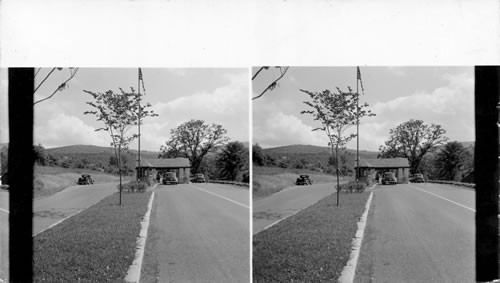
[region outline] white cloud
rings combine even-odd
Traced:
[[[432,91],[415,93],[407,96],[402,96],[384,103],[380,102],[374,104],[371,108],[373,113],[377,113],[377,116],[363,119],[360,128],[360,148],[372,150],[377,150],[380,145],[387,139],[390,129],[395,127],[401,123],[413,119],[419,119],[429,124],[433,123],[441,125],[447,132],[446,135],[452,140],[467,141],[474,140],[474,80],[472,74],[459,74],[453,75],[447,74],[442,77],[446,80],[447,84]]]
[[[157,103],[151,107],[159,116],[155,118],[149,118],[145,123],[144,129],[141,142],[153,149],[157,149],[170,137],[170,130],[191,119],[201,119],[208,123],[214,123],[221,124],[228,132],[228,136],[236,140],[245,141],[249,141],[248,132],[249,125],[248,118],[249,105],[248,94],[249,88],[248,75],[245,71],[239,74],[225,74],[224,77],[228,82],[227,84],[218,88],[211,92],[200,92],[180,97],[165,103]]]
[[[275,109],[279,109],[275,104],[271,103],[254,109],[253,117],[255,122],[253,125],[253,143],[258,143],[264,147],[271,147],[295,144],[307,144],[323,146],[328,146],[328,140],[324,132],[320,131],[312,131],[314,128],[306,124],[296,116],[286,114]]]
[[[61,113],[53,115],[49,120],[39,122],[39,121],[34,122],[38,124],[35,129],[35,143],[40,143],[47,148],[77,144],[86,144],[104,146],[110,146],[110,139],[105,132],[96,132],[94,128],[86,124],[80,119],[77,117]]]

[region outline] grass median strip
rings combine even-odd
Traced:
[[[334,281],[338,279],[350,256],[352,241],[357,230],[357,223],[364,211],[369,192],[342,194],[339,207],[336,206],[336,196],[332,194],[312,206],[264,231],[254,235],[253,246],[253,278],[255,282],[286,281]]]
[[[136,242],[141,227],[140,222],[146,211],[151,192],[122,195],[122,206],[118,206],[118,195],[112,195],[77,215],[46,231],[34,237],[34,282],[66,282],[83,281],[94,282],[123,280],[131,263],[134,259]]]

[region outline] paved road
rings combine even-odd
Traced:
[[[86,186],[74,186],[66,189],[53,195],[35,200],[34,204],[33,233],[36,234],[70,216],[96,203],[105,197],[117,192],[116,183],[105,183]],[[8,277],[8,214],[9,208],[8,203],[9,193],[1,190],[0,195],[0,282]]]
[[[325,183],[321,184],[316,184],[309,186],[295,186],[291,187],[265,198],[259,199],[253,201],[253,233],[255,234],[263,230],[268,226],[305,208],[315,203],[321,199],[335,192],[334,187],[335,183]]]
[[[407,184],[392,186],[377,186],[374,190],[374,195],[363,242],[355,282],[474,282],[475,276],[475,251],[474,247],[475,235],[475,192],[454,186],[431,184]]]
[[[0,282],[5,282],[8,277],[8,266],[9,249],[8,245],[9,229],[8,225],[9,217],[8,210],[9,212],[8,199],[8,192],[4,191],[0,191]]]
[[[158,186],[155,190],[155,198],[145,252],[141,282],[250,282],[250,246],[249,223],[250,218],[249,205],[249,189],[225,185],[209,184]]]

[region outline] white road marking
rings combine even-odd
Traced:
[[[456,205],[460,206],[471,211],[476,212],[476,210],[459,203],[443,197],[425,190],[424,190],[413,185],[410,184],[408,185],[416,189],[429,194],[437,197],[452,203]]]
[[[227,200],[236,204],[244,207],[249,209],[250,207],[246,205],[233,200],[228,198],[215,193],[209,191],[193,185],[191,184],[188,185],[192,186],[192,187],[197,189],[208,193],[223,199]]]
[[[11,213],[9,211],[4,209],[0,208],[0,211],[2,211],[6,213]]]
[[[80,213],[86,209],[82,209],[77,212],[76,213],[66,217],[47,227],[36,233],[31,236],[34,237],[39,234],[49,229],[54,227],[55,226],[72,217]]]
[[[282,221],[290,217],[291,217],[300,212],[309,206],[306,207],[301,209],[300,209],[291,214],[280,219],[266,226],[261,230],[256,233],[259,233],[263,231],[266,230]]]

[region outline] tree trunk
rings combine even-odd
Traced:
[[[119,145],[118,148],[118,162],[119,180],[119,203],[120,207],[122,203],[122,176],[121,167],[122,169],[121,162],[121,145]]]
[[[336,145],[335,154],[336,169],[337,185],[337,206],[339,206],[339,199],[340,189],[339,176],[338,159],[338,144]]]

